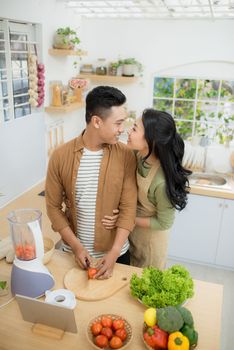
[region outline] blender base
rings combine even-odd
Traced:
[[[51,289],[54,285],[54,280],[52,276],[48,270],[48,273],[39,271],[30,271],[19,267],[13,264],[11,275],[11,290],[14,295],[17,294],[30,297],[35,298],[39,297],[45,294],[45,291]]]

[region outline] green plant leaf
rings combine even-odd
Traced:
[[[0,287],[2,290],[6,289],[7,285],[7,281],[0,281]]]

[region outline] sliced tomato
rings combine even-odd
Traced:
[[[94,279],[94,277],[96,274],[97,273],[97,269],[95,268],[88,268],[87,273],[88,271],[88,279]]]

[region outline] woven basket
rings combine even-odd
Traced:
[[[103,314],[96,317],[89,322],[87,330],[87,337],[89,342],[95,349],[100,350],[100,347],[96,346],[94,342],[95,337],[93,335],[91,331],[91,327],[93,323],[97,322],[101,322],[102,315],[103,316],[107,316],[111,317],[113,321],[118,319],[122,319],[123,320],[125,325],[125,329],[127,333],[127,337],[123,342],[123,346],[119,349],[126,349],[127,347],[130,343],[132,339],[132,328],[128,321],[124,318],[122,316],[111,314]],[[111,349],[109,346],[104,349]]]

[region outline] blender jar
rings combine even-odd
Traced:
[[[21,209],[10,212],[7,217],[9,222],[11,235],[16,257],[21,260],[26,260],[26,261],[34,259],[39,256],[38,250],[43,244],[43,240],[41,232],[41,211],[36,209]],[[37,230],[32,227],[38,228]]]

